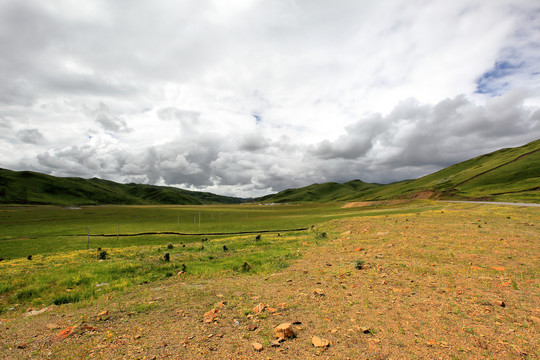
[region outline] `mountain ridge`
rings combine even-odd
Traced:
[[[360,180],[353,180],[343,183],[330,182],[312,184],[301,188],[289,189],[254,199],[246,199],[218,195],[207,192],[190,191],[173,187],[142,184],[122,184],[98,178],[86,179],[74,177],[57,177],[30,171],[14,171],[0,168],[0,204],[96,205],[112,204],[143,205],[174,204],[183,205],[230,204],[247,202],[258,203],[287,203],[353,201],[377,201],[395,199],[409,199],[428,198],[435,199],[540,202],[540,138],[522,146],[502,149],[455,164],[417,179],[405,180],[388,184],[367,183]]]

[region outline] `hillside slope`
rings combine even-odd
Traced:
[[[337,201],[369,201],[376,200],[424,198],[457,199],[474,199],[510,201],[540,202],[540,139],[520,147],[503,149],[462,162],[415,180],[410,180],[384,185],[364,183],[358,180],[342,184],[330,183],[320,185],[316,184],[297,189],[290,189],[254,200],[264,202],[303,202],[314,201],[318,202]],[[363,184],[363,186],[351,187],[351,183]]]
[[[288,189],[275,194],[255,199],[255,201],[268,203],[271,202],[277,203],[298,202],[328,202],[346,199],[351,196],[381,187],[383,185],[366,183],[359,180],[354,180],[341,184],[331,182],[320,184],[313,184],[306,187],[295,189]]]
[[[177,204],[188,205],[241,203],[242,199],[217,195],[209,193],[191,191],[170,187],[136,184],[121,184],[110,181],[95,178],[91,179],[73,178],[74,177],[63,178],[27,171],[18,172],[4,169],[0,169],[0,203],[7,203],[11,204],[22,203],[63,205],[104,204]]]

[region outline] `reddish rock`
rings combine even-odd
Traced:
[[[56,341],[60,341],[70,336],[75,335],[80,335],[85,332],[88,331],[96,331],[97,329],[88,325],[87,325],[83,323],[72,326],[71,326],[67,328],[60,331],[57,335],[55,339]]]
[[[292,324],[290,323],[282,323],[275,328],[274,331],[277,338],[286,339],[290,338],[295,337],[295,334],[292,328]]]
[[[259,352],[263,350],[263,345],[259,343],[255,342],[254,342],[251,344],[255,351]]]
[[[208,323],[212,323],[215,319],[217,316],[217,312],[218,314],[219,310],[214,308],[214,309],[211,310],[207,312],[203,315],[203,322]]]
[[[266,307],[266,305],[262,302],[257,305],[257,306],[253,308],[253,312],[256,314],[258,314],[262,312]]]
[[[330,342],[326,339],[317,336],[313,336],[312,339],[312,345],[316,347],[326,347],[330,346]]]

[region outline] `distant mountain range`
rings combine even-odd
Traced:
[[[380,200],[424,198],[535,202],[540,203],[540,139],[523,146],[500,150],[468,160],[415,180],[407,180],[386,185],[370,183],[355,180],[340,184],[331,182],[311,185],[296,189],[290,189],[255,199],[245,199],[217,195],[205,192],[197,192],[171,187],[137,184],[121,184],[101,179],[63,178],[27,171],[17,172],[0,168],[0,203],[13,204],[93,205],[104,204],[168,204],[191,205],[214,204],[232,204],[245,202],[270,203],[325,202],[340,201],[376,201]]]

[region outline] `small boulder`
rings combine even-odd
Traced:
[[[254,342],[251,344],[255,351],[259,352],[263,350],[263,345],[257,342]]]
[[[290,323],[281,323],[283,324],[278,325],[274,330],[276,337],[282,339],[286,339],[295,337],[295,334],[292,328],[292,324]]]
[[[330,342],[326,339],[316,336],[313,336],[312,339],[312,345],[315,347],[322,347],[320,348],[328,347],[330,344]]]

